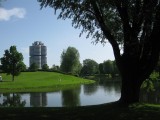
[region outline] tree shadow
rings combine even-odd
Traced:
[[[0,83],[7,82],[14,82],[10,80],[3,80],[1,81],[0,82]]]

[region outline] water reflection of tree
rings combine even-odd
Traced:
[[[116,92],[114,93],[120,93],[120,87],[121,85],[120,84],[122,83],[118,82],[107,82],[107,83],[103,85],[104,90],[109,92],[114,91]]]
[[[47,97],[46,93],[31,93],[30,96],[30,102],[31,106],[38,107],[43,107],[47,105]]]
[[[80,92],[81,88],[79,87],[80,88],[70,90],[66,90],[62,91],[62,105],[66,107],[69,106],[67,107],[80,106]]]
[[[98,88],[97,84],[86,84],[84,85],[83,86],[85,96],[86,95],[90,95],[94,94],[97,90]]]
[[[107,76],[103,76],[99,77],[96,77],[96,83],[94,84],[84,85],[84,92],[86,95],[90,95],[95,93],[97,90],[99,86],[100,88],[105,89],[103,90],[109,92],[114,91],[116,91],[114,92],[119,94],[120,93],[120,89],[121,83],[119,79],[120,78],[114,78],[116,79],[105,77]]]
[[[19,94],[14,93],[12,94],[4,94],[2,95],[6,97],[3,99],[3,103],[1,104],[0,105],[0,106],[7,107],[24,107],[26,103],[25,99],[23,102],[21,99],[21,95]]]

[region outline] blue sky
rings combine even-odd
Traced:
[[[2,6],[0,8],[0,57],[2,57],[4,53],[4,50],[8,49],[12,45],[16,45],[18,50],[18,51],[22,53],[24,58],[24,62],[28,67],[29,65],[29,46],[31,46],[34,41],[40,41],[44,43],[47,47],[47,63],[50,67],[54,64],[56,65],[60,65],[60,58],[62,51],[68,48],[69,46],[74,47],[79,51],[80,55],[80,59],[81,63],[82,63],[84,59],[92,59],[96,61],[97,63],[101,63],[106,60],[111,59],[109,60],[114,60],[113,52],[111,46],[107,43],[104,47],[103,45],[99,43],[95,45],[94,45],[90,42],[94,41],[89,38],[90,39],[86,39],[85,33],[80,37],[79,38],[79,34],[81,30],[77,29],[74,29],[71,24],[71,20],[57,20],[57,16],[55,15],[54,14],[54,10],[51,8],[43,8],[41,11],[40,8],[39,3],[35,0],[7,0],[4,2],[2,2]]]

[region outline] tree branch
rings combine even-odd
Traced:
[[[143,17],[144,11],[143,7],[144,8],[143,6],[141,9],[141,4],[142,4],[140,0],[136,0],[135,7],[135,11],[133,17],[133,26],[132,24],[133,29],[135,32],[136,36],[138,36],[138,35],[141,30],[141,24],[142,26],[144,15]]]
[[[146,48],[145,49],[147,49],[148,46],[150,50],[150,52],[149,50],[147,55],[143,53],[143,58],[142,56],[141,62],[142,62],[146,61],[142,68],[146,69],[148,70],[143,70],[139,73],[140,77],[142,75],[146,75],[142,77],[145,77],[143,78],[142,79],[146,78],[145,79],[149,77],[150,74],[154,69],[159,59],[160,51],[160,43],[159,39],[156,39],[159,37],[160,31],[160,4],[158,4],[157,7],[156,12],[155,23],[154,23],[152,32],[150,36],[150,38],[149,36],[147,41],[146,39],[147,43],[145,45]],[[151,58],[149,59],[146,58]]]
[[[98,8],[96,1],[92,0],[90,0],[92,6],[95,14],[95,16],[104,34],[108,40],[111,45],[113,49],[114,55],[117,62],[120,61],[121,61],[120,49],[119,48],[118,44],[114,38],[114,37],[111,33],[111,32],[107,26],[106,26],[103,16],[101,16],[100,10]]]
[[[131,34],[134,34],[131,32],[133,32],[130,25],[129,17],[127,9],[128,9],[128,0],[115,0],[114,2],[116,6],[122,21],[123,26],[124,40],[124,53],[127,53],[128,52],[128,48],[130,48],[130,46],[128,46],[131,39],[130,38]]]

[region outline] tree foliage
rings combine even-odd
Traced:
[[[100,63],[99,66],[99,70],[100,74],[104,74],[103,63]]]
[[[113,62],[110,60],[106,60],[108,61],[104,61],[103,66],[105,74],[112,74],[113,72]]]
[[[106,60],[108,61],[104,61],[104,62],[99,64],[99,68],[100,74],[108,74],[112,75],[113,78],[116,74],[119,74],[119,71],[115,62],[116,61]]]
[[[41,7],[45,7],[49,6],[55,9],[55,13],[59,13],[58,18],[64,19],[68,18],[72,20],[72,25],[76,28],[81,28],[82,30],[80,36],[83,32],[88,33],[86,38],[91,37],[97,42],[95,43],[100,42],[104,43],[108,41],[112,46],[117,66],[120,72],[122,79],[122,86],[120,102],[123,103],[131,103],[139,101],[139,97],[140,87],[144,80],[148,78],[152,72],[156,65],[158,61],[160,50],[160,41],[156,38],[159,38],[160,30],[160,4],[159,0],[39,0]]]
[[[41,7],[45,7],[49,6],[55,9],[55,14],[58,10],[59,15],[57,17],[65,20],[66,18],[72,19],[72,25],[76,28],[82,28],[82,32],[88,32],[87,37],[92,36],[97,43],[99,41],[104,43],[107,39],[111,44],[113,48],[115,57],[118,58],[115,60],[122,60],[123,56],[127,55],[132,58],[140,59],[140,62],[146,59],[149,63],[151,60],[146,58],[151,55],[149,54],[153,52],[152,45],[159,47],[155,43],[159,43],[155,37],[157,36],[153,36],[160,30],[158,30],[160,18],[159,12],[160,6],[158,0],[151,1],[141,0],[143,1],[135,0],[128,0],[126,1],[120,0],[67,0],[39,0]],[[121,44],[124,54],[120,54],[119,44]],[[150,67],[149,64],[144,66],[142,68]]]
[[[3,56],[0,60],[1,60],[1,65],[2,63],[1,69],[9,75],[10,73],[12,76],[12,81],[14,81],[14,76],[18,76],[22,70],[23,71],[24,71],[26,67],[24,63],[23,62],[23,55],[17,51],[16,46],[11,46],[9,50],[5,50],[5,52]]]
[[[43,64],[45,65],[42,65],[42,70],[47,71],[49,70],[49,66],[47,64]]]
[[[45,7],[49,6],[55,9],[55,13],[59,13],[58,18],[59,19],[64,19],[62,20],[68,19],[66,18],[72,19],[72,26],[75,28],[82,28],[82,30],[80,34],[80,36],[85,32],[87,32],[87,38],[89,37],[93,37],[97,43],[99,41],[103,43],[106,42],[106,38],[103,33],[103,32],[100,27],[96,17],[96,14],[93,7],[92,2],[91,0],[39,0],[37,1],[41,2],[41,7]],[[116,34],[114,34],[117,38],[121,36],[118,34],[122,34],[122,32],[117,29],[120,27],[119,21],[120,23],[120,18],[116,15],[118,14],[116,11],[112,12],[115,8],[112,4],[111,0],[106,1],[104,0],[100,0],[98,1],[99,7],[100,9],[100,6],[103,13],[103,17],[104,17],[106,21],[105,21],[109,26],[109,28]],[[107,4],[108,1],[111,4]]]
[[[99,73],[99,66],[97,62],[91,59],[85,59],[83,62],[83,66],[81,70],[81,74],[82,76],[85,75],[93,75]]]
[[[38,69],[39,68],[37,64],[36,63],[32,63],[29,68],[30,71],[36,72]]]
[[[59,71],[60,69],[60,67],[59,66],[54,64],[51,69],[51,70],[55,71]]]
[[[61,55],[61,64],[60,68],[63,72],[70,73],[78,73],[80,69],[80,63],[79,59],[80,57],[79,53],[77,49],[73,47],[68,47],[66,51],[64,50]]]

